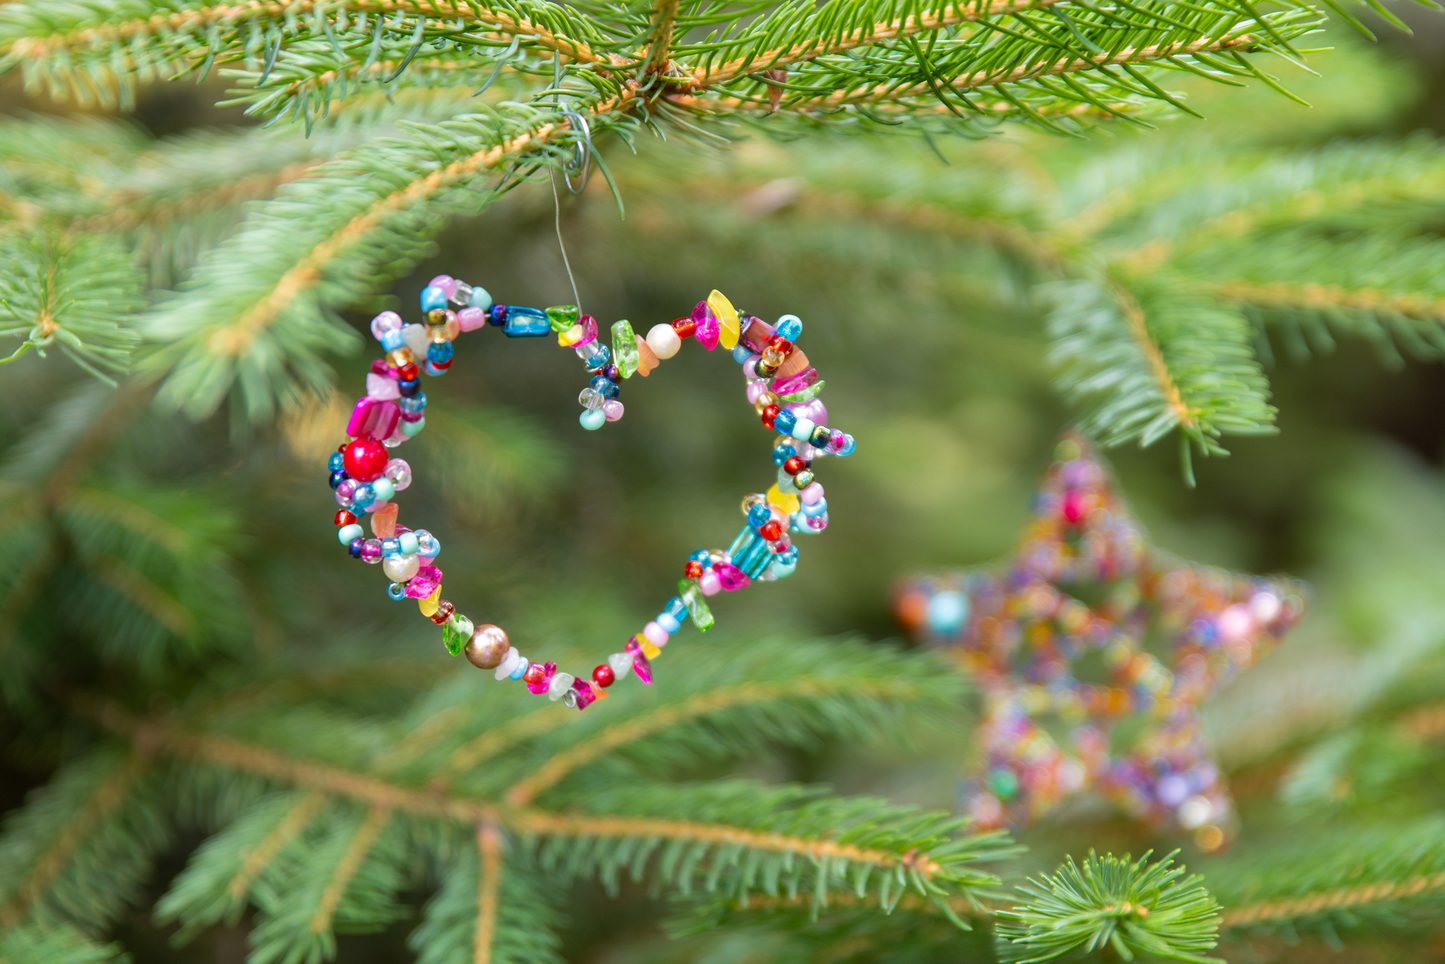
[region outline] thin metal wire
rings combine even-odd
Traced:
[[[574,295],[574,302],[581,314],[581,301],[566,250],[560,223],[560,199],[555,184],[555,171],[548,166],[549,180],[554,198],[554,226],[561,254]]]

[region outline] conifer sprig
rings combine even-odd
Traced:
[[[1184,868],[1172,866],[1173,854],[1151,864],[1147,853],[1137,861],[1090,853],[1079,865],[1070,859],[1052,875],[1044,875],[1021,886],[1020,891],[1033,899],[1026,905],[996,914],[1001,958],[1021,964],[1039,964],[1071,952],[1109,949],[1127,962],[1137,957],[1218,964],[1202,953],[1214,947],[1219,908],[1198,876],[1183,878]]]

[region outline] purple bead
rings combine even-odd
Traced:
[[[508,306],[501,304],[493,304],[490,311],[490,321],[491,325],[499,327],[505,325],[508,312]]]
[[[365,540],[361,537],[357,537],[348,544],[348,551],[353,558],[361,558]]]
[[[767,323],[753,316],[745,316],[742,320],[742,329],[739,341],[754,353],[761,354],[766,350],[775,334],[775,329]]]
[[[381,542],[378,538],[366,539],[361,547],[360,558],[365,562],[373,564],[379,562],[383,556]]]
[[[351,508],[354,504],[354,493],[356,489],[360,484],[355,479],[348,478],[339,483],[336,489],[335,494],[336,501],[344,508]]]
[[[826,425],[828,421],[828,413],[825,405],[820,398],[815,398],[807,402],[799,403],[787,403],[783,407],[794,414],[798,418],[806,418],[818,425]]]
[[[619,383],[621,380],[621,375],[618,367],[614,364],[609,363],[602,371],[604,376],[614,383]]]

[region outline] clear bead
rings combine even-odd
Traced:
[[[465,306],[469,304],[473,288],[469,283],[459,280],[454,281],[455,288],[453,296],[449,299],[455,304],[459,306]]]

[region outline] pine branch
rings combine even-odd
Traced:
[[[480,859],[480,885],[478,889],[477,920],[475,930],[473,960],[474,964],[491,964],[493,944],[496,936],[497,917],[501,879],[503,872],[501,854],[501,836],[495,822],[485,820],[478,823],[477,846]]]
[[[48,925],[43,927],[33,926],[11,927],[0,930],[0,959],[9,964],[104,964],[121,964],[129,959],[117,945],[101,945],[88,940],[73,927]]]
[[[199,268],[192,290],[151,315],[146,331],[170,346],[153,360],[154,366],[171,370],[159,396],[162,403],[198,418],[212,411],[237,380],[249,415],[258,419],[270,415],[278,400],[294,399],[302,389],[322,389],[328,376],[318,352],[343,346],[351,334],[334,319],[333,311],[379,285],[417,256],[417,242],[440,227],[438,216],[448,192],[530,152],[548,152],[576,137],[570,121],[550,111],[518,107],[493,119],[478,114],[440,127],[440,138],[390,145],[358,158],[334,162],[322,173],[285,191]],[[637,105],[639,96],[629,89],[590,108],[595,137]],[[313,231],[297,232],[297,220],[318,226]]]
[[[1072,398],[1094,403],[1081,427],[1110,446],[1133,440],[1147,446],[1175,429],[1207,455],[1224,453],[1217,440],[1224,434],[1261,434],[1273,431],[1274,409],[1266,402],[1267,385],[1249,347],[1248,329],[1242,318],[1158,285],[1131,288],[1118,281],[1060,283],[1053,289],[1057,305],[1047,323],[1054,344],[1049,357],[1061,370],[1061,383]],[[1184,471],[1189,474],[1186,446]]]
[[[1222,926],[1240,935],[1282,930],[1287,933],[1318,930],[1330,933],[1364,924],[1387,925],[1400,919],[1392,911],[1411,905],[1438,906],[1445,891],[1445,826],[1434,816],[1409,825],[1354,830],[1350,845],[1322,850],[1317,846],[1278,848],[1210,869],[1209,882],[1226,907]]]
[[[506,791],[505,798],[512,805],[525,805],[573,771],[614,750],[689,721],[748,704],[854,695],[880,700],[903,699],[916,694],[916,688],[906,681],[890,679],[867,680],[847,679],[834,680],[805,678],[776,683],[744,683],[729,687],[716,687],[688,699],[618,723],[554,755]]]
[[[324,793],[310,792],[277,794],[255,806],[199,848],[156,906],[156,920],[162,924],[181,923],[176,940],[185,943],[208,927],[222,920],[232,927],[238,923],[259,879],[275,865],[287,848],[291,847],[329,802]]]
[[[1134,863],[1109,855],[1100,858],[1092,853],[1078,866],[1070,859],[1053,875],[1044,875],[1019,887],[1029,902],[997,913],[1000,958],[1020,964],[1040,964],[1072,953],[1100,951],[1107,947],[1127,962],[1136,956],[1208,964],[1219,962],[1202,954],[1215,946],[1219,907],[1197,876],[1181,879],[1185,869],[1171,866],[1173,855],[1147,865],[1148,853]]]
[[[133,895],[149,870],[152,854],[164,843],[167,834],[155,810],[149,760],[138,754],[124,756],[102,751],[71,766],[8,819],[0,847],[0,927],[10,927],[29,921],[45,927],[67,921],[92,929],[103,929]]]
[[[647,39],[647,52],[641,69],[646,76],[665,72],[670,62],[670,53],[680,4],[682,0],[654,0],[652,28]]]
[[[8,267],[0,279],[0,337],[21,338],[20,346],[0,363],[13,360],[34,349],[42,355],[54,346],[89,373],[113,385],[110,373],[124,372],[138,337],[127,325],[141,304],[139,278],[127,255],[107,239],[86,235],[55,235],[30,237],[0,234],[0,258]]]

